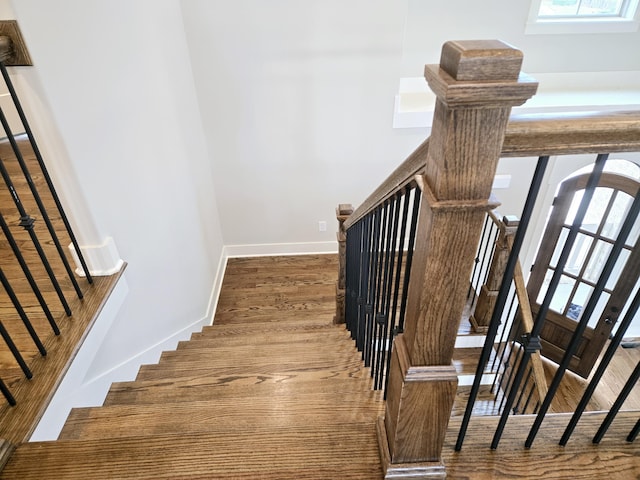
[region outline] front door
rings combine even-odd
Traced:
[[[560,362],[607,259],[634,197],[638,194],[640,182],[624,175],[604,172],[602,176],[562,274],[560,283],[554,295],[541,333],[542,355],[556,362]],[[637,281],[640,273],[640,249],[634,247],[637,242],[640,221],[637,221],[619,258],[568,368],[583,377],[587,377],[601,352]],[[543,300],[585,188],[589,173],[570,178],[562,183],[553,204],[547,225],[531,274],[527,287],[534,319]]]

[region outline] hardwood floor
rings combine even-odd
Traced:
[[[71,412],[58,441],[21,445],[3,471],[0,478],[96,479],[117,478],[172,478],[372,479],[382,477],[375,431],[376,420],[383,408],[381,393],[370,390],[370,378],[344,327],[332,325],[337,257],[331,256],[269,257],[258,259],[230,259],[214,323],[172,352],[165,352],[157,365],[142,366],[136,381],[114,384],[102,407],[77,409]]]
[[[111,479],[115,478],[268,479],[382,479],[375,428],[378,416],[384,411],[380,392],[370,391],[371,379],[343,326],[332,325],[337,259],[332,255],[229,259],[214,323],[171,352],[165,352],[157,364],[142,366],[135,381],[113,384],[102,407],[73,409],[57,442],[38,442],[20,445],[0,475],[0,479]],[[545,418],[545,432],[530,451],[522,448],[523,434],[531,421],[531,415],[511,418],[498,451],[490,451],[488,442],[497,420],[492,416],[474,417],[462,453],[452,451],[460,419],[452,416],[443,456],[451,479],[532,478],[530,466],[534,464],[538,478],[597,478],[626,479],[640,476],[640,453],[637,446],[618,439],[638,413],[622,413],[600,448],[589,445],[588,435],[603,415],[591,412],[568,447],[558,448],[556,435],[567,421],[565,415]],[[456,366],[462,374],[473,369],[474,351],[456,350]],[[575,461],[585,466],[577,470]]]

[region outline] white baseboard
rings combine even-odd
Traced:
[[[262,256],[293,255],[316,254],[330,254],[338,252],[338,245],[337,241],[328,241],[326,242],[285,243],[269,244],[237,245],[226,245],[224,249],[225,258]]]
[[[157,363],[163,351],[174,350],[180,340],[188,340],[193,332],[200,331],[205,325],[211,325],[219,297],[227,259],[223,251],[212,288],[206,313],[201,319],[189,325],[106,371],[94,377],[88,377],[90,365],[128,292],[128,288],[124,275],[118,283],[80,349],[29,441],[45,441],[56,440],[72,408],[98,406],[102,405],[112,383],[122,381],[134,380],[141,365]]]
[[[112,237],[106,237],[102,244],[98,245],[84,245],[80,247],[84,259],[92,276],[107,276],[119,272],[124,263],[120,257],[116,246]],[[86,276],[73,244],[69,244],[69,249],[76,265],[76,273],[81,276]]]

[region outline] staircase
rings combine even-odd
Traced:
[[[230,259],[214,324],[193,335],[190,341],[180,343],[175,351],[164,353],[157,365],[142,366],[135,381],[114,384],[102,407],[73,409],[57,441],[28,443],[20,445],[0,475],[1,479],[83,479],[269,478],[276,479],[378,478],[382,476],[375,430],[376,419],[384,410],[380,392],[371,391],[369,375],[343,326],[332,325],[334,302],[333,292],[337,262],[336,256],[266,257],[255,259]]]

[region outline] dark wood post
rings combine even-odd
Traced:
[[[460,41],[447,43],[443,46],[440,64],[425,66],[425,77],[437,97],[424,177],[417,243],[409,288],[405,332],[397,337],[394,344],[385,413],[378,423],[378,435],[386,478],[445,478],[445,469],[440,457],[457,385],[457,374],[451,362],[458,327],[465,304],[469,279],[485,213],[496,206],[489,199],[511,107],[522,104],[536,92],[537,83],[520,72],[523,53],[499,41]]]
[[[494,251],[486,282],[481,286],[481,290],[477,300],[475,308],[469,319],[474,331],[478,333],[486,333],[491,319],[497,298],[498,293],[503,279],[510,251],[510,242],[512,242],[518,227],[519,222],[515,216],[505,217],[501,220],[497,218],[491,213],[493,221],[498,225],[499,231],[498,238],[496,239]]]
[[[340,324],[345,323],[345,302],[346,280],[346,232],[344,226],[345,222],[354,211],[352,204],[340,204],[336,209],[336,217],[338,221],[338,228],[337,237],[339,248],[339,267],[338,280],[336,286],[336,313],[334,317],[334,324]]]

